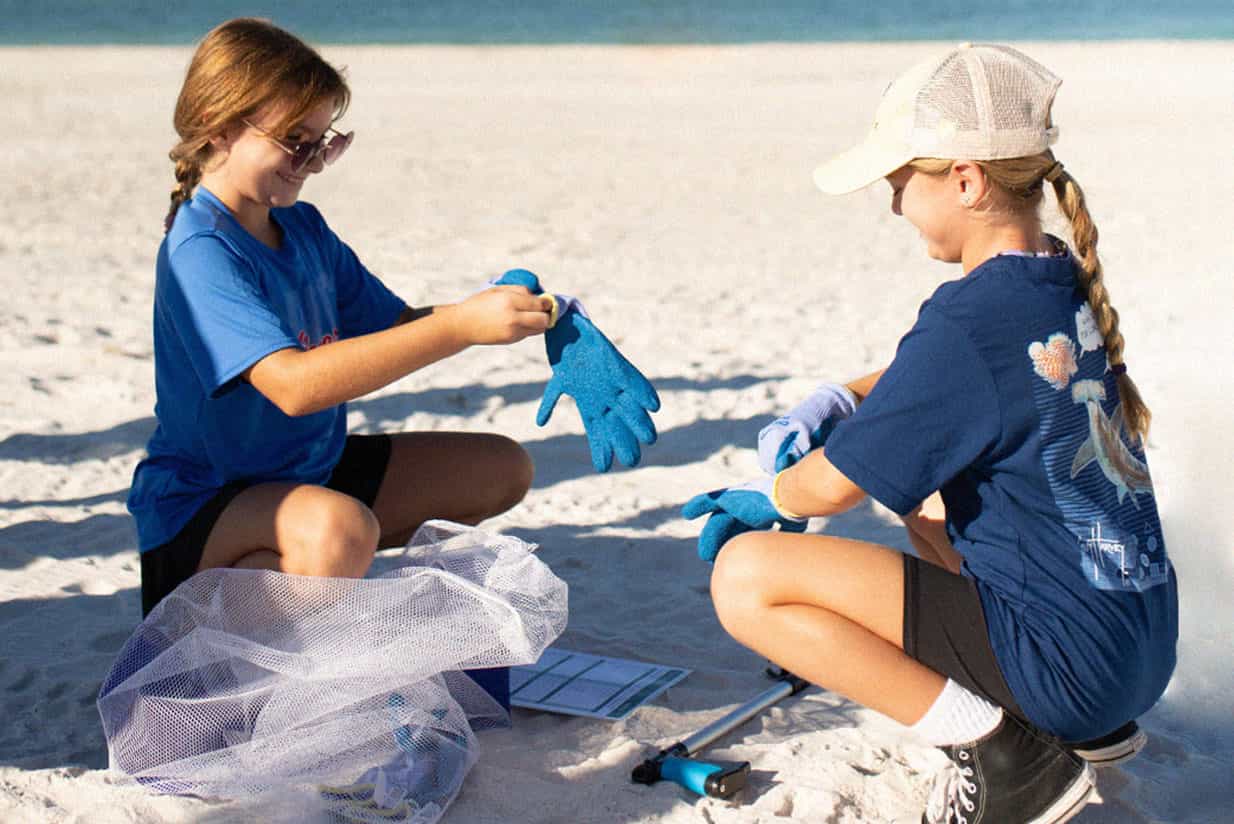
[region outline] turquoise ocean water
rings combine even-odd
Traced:
[[[1234,39],[1234,0],[861,0],[745,0],[628,0],[624,2],[585,0],[406,0],[396,3],[367,0],[261,0],[205,0],[171,3],[166,0],[0,0],[0,44],[190,44],[216,23],[234,16],[265,16],[312,41],[338,43],[613,43],[636,44],[867,40],[983,40]]]

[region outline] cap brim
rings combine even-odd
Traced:
[[[828,194],[847,194],[869,186],[895,171],[914,159],[910,152],[902,145],[894,146],[868,139],[861,144],[828,160],[815,169],[813,179],[819,189]]]

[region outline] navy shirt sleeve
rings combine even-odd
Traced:
[[[1001,430],[1001,415],[997,391],[989,368],[963,327],[927,301],[915,325],[900,342],[894,360],[852,417],[840,423],[828,439],[824,450],[832,464],[867,493],[900,515],[905,515],[936,490],[979,461],[998,441]]]

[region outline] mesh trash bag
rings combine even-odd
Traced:
[[[365,579],[319,578],[256,570],[216,569],[196,574],[164,599],[137,628],[120,652],[100,690],[98,705],[112,766],[154,791],[231,800],[276,795],[308,805],[333,821],[437,821],[477,757],[474,730],[509,722],[505,710],[459,669],[531,664],[566,627],[567,587],[519,540],[444,521],[430,521],[417,532],[394,568]]]

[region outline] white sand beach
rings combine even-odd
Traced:
[[[413,305],[458,299],[515,265],[536,271],[548,289],[581,297],[595,321],[656,384],[664,405],[655,418],[660,437],[637,469],[593,473],[578,416],[565,399],[546,428],[533,422],[548,370],[538,338],[507,348],[473,349],[351,404],[352,430],[454,429],[503,432],[524,442],[537,463],[537,481],[523,504],[486,526],[540,544],[539,556],[570,585],[570,620],[560,647],[692,668],[693,675],[621,723],[515,711],[513,729],[481,734],[481,757],[443,821],[452,824],[883,822],[918,814],[942,755],[902,735],[899,725],[816,687],[776,706],[707,750],[715,758],[752,762],[751,786],[733,802],[696,797],[674,784],[632,785],[631,767],[764,689],[763,661],[728,638],[715,619],[694,541],[700,525],[682,520],[679,506],[695,493],[753,478],[757,430],[824,379],[845,380],[886,365],[925,296],[959,271],[927,260],[914,229],[891,214],[886,186],[835,199],[813,189],[812,167],[863,134],[886,81],[938,44],[837,44],[710,47],[322,47],[326,58],[347,66],[355,98],[344,122],[358,134],[347,158],[307,184],[304,194],[386,283]],[[102,676],[140,616],[137,538],[123,504],[132,472],[155,422],[150,312],[155,258],[171,183],[171,114],[190,48],[0,48],[0,99],[6,112],[0,172],[0,712],[0,817],[5,822],[222,822],[248,820],[229,805],[150,795],[109,770],[95,700]],[[1230,85],[1234,42],[1017,43],[1065,79],[1054,110],[1062,133],[1055,151],[1086,190],[1099,229],[1108,285],[1123,322],[1129,366],[1155,416],[1149,459],[1182,601],[1177,677],[1159,706],[1141,720],[1151,739],[1137,759],[1099,774],[1100,797],[1076,822],[1218,822],[1234,817],[1234,667],[1234,541],[1229,524],[1231,433],[1234,192],[1228,169],[1234,130]],[[869,504],[810,528],[909,548],[891,513]]]

